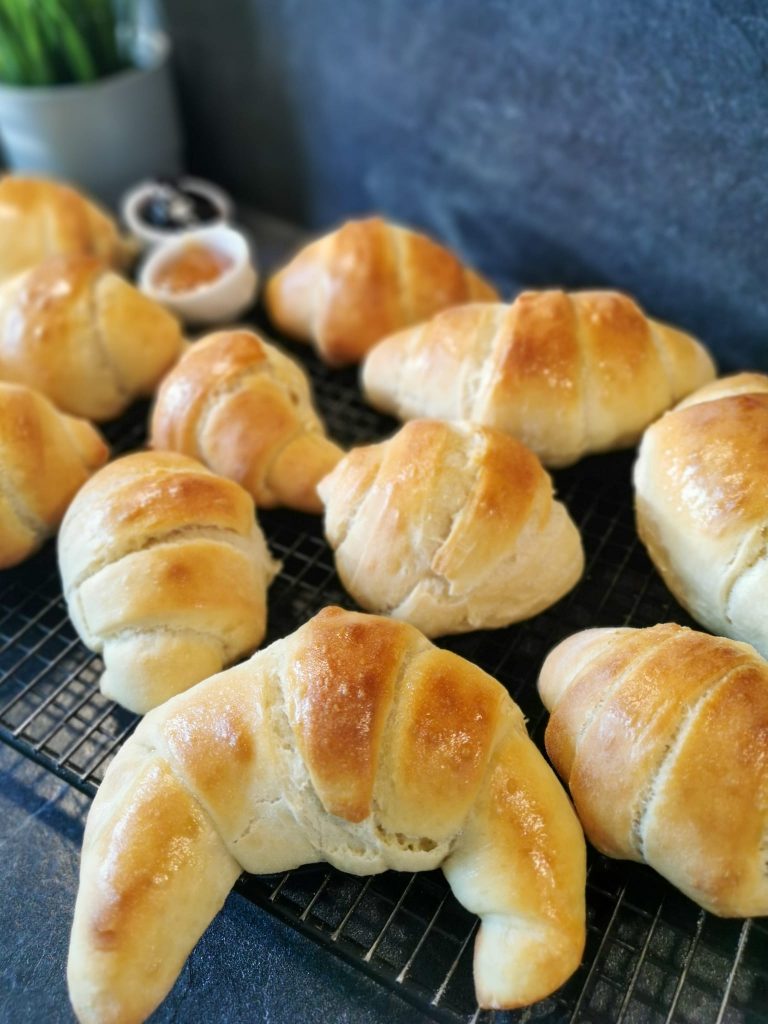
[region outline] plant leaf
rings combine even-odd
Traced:
[[[90,81],[113,74],[133,64],[132,48],[135,35],[136,0],[0,0],[0,80],[19,85],[47,85]]]

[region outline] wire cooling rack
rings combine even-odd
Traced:
[[[472,948],[478,920],[458,905],[439,872],[352,877],[320,864],[269,877],[244,877],[239,891],[412,1002],[425,1015],[437,1021],[482,1023],[528,1021],[645,1024],[753,1024],[768,1021],[768,920],[726,921],[707,915],[646,867],[613,861],[590,852],[588,882],[588,936],[583,965],[557,994],[527,1010],[507,1014],[477,1010],[472,985]],[[70,624],[60,590],[52,543],[39,556],[0,577],[0,737],[83,791],[94,793],[112,757],[137,720],[98,693],[101,659],[84,649]],[[668,620],[690,622],[656,575],[636,537],[631,509],[630,454],[593,458],[555,476],[557,489],[581,529],[587,556],[585,577],[574,591],[546,613],[518,626],[446,639],[444,645],[475,662],[502,681],[525,712],[533,738],[541,747],[545,715],[534,686],[545,653],[564,636],[588,626],[629,624],[642,627]],[[269,641],[285,635],[329,603],[353,606],[340,585],[319,519],[283,510],[259,515],[272,551],[284,564],[269,593]],[[395,425],[366,407],[359,398],[354,371],[329,371],[304,348],[290,346],[312,375],[317,400],[332,436],[347,445],[384,437]],[[141,406],[107,430],[115,454],[142,445],[148,409]]]

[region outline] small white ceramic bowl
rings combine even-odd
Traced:
[[[208,325],[224,323],[235,319],[253,303],[257,292],[258,276],[248,241],[242,233],[226,225],[190,230],[175,238],[156,245],[143,263],[139,276],[139,286],[142,292],[162,305],[187,323]],[[183,251],[191,242],[217,250],[230,258],[233,263],[214,280],[200,285],[189,291],[173,291],[165,289],[157,283],[156,276],[161,267]]]
[[[124,197],[121,206],[122,217],[129,231],[144,247],[154,245],[173,239],[190,230],[199,230],[228,222],[232,215],[232,202],[225,192],[213,184],[202,179],[186,176],[169,183],[171,189],[189,190],[208,201],[217,212],[216,218],[204,224],[186,224],[177,227],[165,226],[154,226],[147,222],[142,215],[142,209],[148,200],[167,187],[163,181],[145,180],[133,187]]]

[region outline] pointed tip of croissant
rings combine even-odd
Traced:
[[[598,646],[602,644],[607,636],[617,632],[616,628],[604,627],[584,630],[566,638],[550,651],[542,666],[537,684],[540,697],[548,711],[552,711],[560,701],[583,665],[587,662]]]
[[[550,928],[536,928],[528,921],[500,915],[493,915],[484,918],[475,946],[474,969],[477,1000],[480,1007],[487,1009],[512,1010],[540,1001],[561,987],[581,963],[585,942],[585,928],[582,920],[566,927]]]
[[[302,341],[309,341],[309,315],[307,309],[308,301],[302,296],[300,300],[292,295],[292,263],[276,272],[267,280],[262,297],[264,307],[271,322],[277,330],[295,340]]]
[[[65,416],[70,434],[77,450],[87,470],[92,472],[100,468],[107,463],[110,453],[110,449],[105,439],[98,429],[87,420],[77,417],[72,417],[61,414]]]
[[[268,484],[279,504],[310,514],[322,514],[325,508],[323,494],[320,485],[333,471],[343,457],[344,452],[335,442],[317,432],[306,432],[287,444],[272,463],[268,476]]]
[[[283,275],[284,267],[273,272],[267,280],[262,293],[262,302],[271,321],[279,326],[279,321],[281,281]]]
[[[403,358],[411,336],[420,327],[411,327],[386,337],[376,344],[367,354],[362,364],[360,375],[360,383],[366,399],[370,405],[382,412],[396,415],[398,406],[397,399]]]
[[[326,236],[307,245],[297,253],[285,264],[272,273],[266,283],[262,297],[263,304],[272,323],[283,333],[298,341],[309,342],[315,333],[315,320],[318,276],[324,252],[327,246]]]

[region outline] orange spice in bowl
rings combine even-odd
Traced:
[[[176,294],[193,291],[218,279],[235,264],[231,256],[220,250],[197,241],[189,241],[154,270],[153,283],[156,287],[168,292]]]
[[[151,250],[139,273],[139,285],[142,291],[187,323],[214,325],[229,322],[238,317],[253,304],[259,284],[252,246],[243,234],[230,226],[222,224],[188,231],[181,236],[161,243]]]

